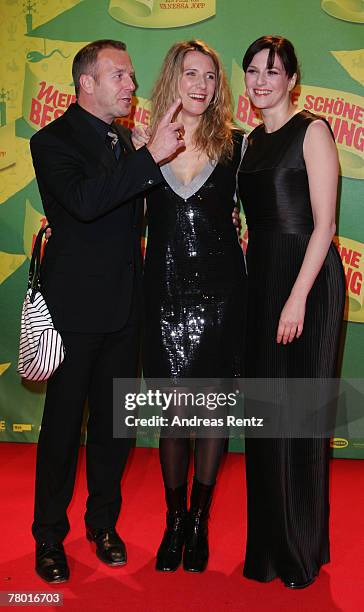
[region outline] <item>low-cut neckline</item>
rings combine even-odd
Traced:
[[[217,164],[217,160],[207,160],[206,163],[198,174],[197,173],[188,184],[184,184],[176,175],[173,170],[170,162],[162,166],[161,169],[162,174],[166,182],[172,190],[179,196],[184,199],[187,199],[196,193],[204,184],[213,172]]]

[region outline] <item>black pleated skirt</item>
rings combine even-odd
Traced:
[[[279,576],[284,582],[306,582],[317,574],[321,565],[329,561],[329,499],[328,490],[330,445],[328,438],[271,438],[271,439],[246,439],[246,466],[248,505],[248,532],[244,576],[265,582]],[[339,255],[334,245],[330,247],[327,257],[307,299],[304,329],[301,338],[285,346],[276,342],[276,335],[280,314],[300,270],[310,236],[269,232],[250,232],[247,257],[249,286],[247,337],[246,376],[253,378],[326,378],[335,376],[339,339],[345,299],[345,279]]]

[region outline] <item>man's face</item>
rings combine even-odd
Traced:
[[[134,71],[128,52],[112,48],[101,49],[98,56],[95,79],[93,79],[92,96],[92,103],[94,107],[95,114],[107,123],[111,123],[115,118],[129,115],[131,109],[132,95],[135,90]]]

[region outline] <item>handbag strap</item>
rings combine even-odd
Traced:
[[[28,284],[28,289],[32,289],[30,300],[33,303],[35,296],[36,292],[40,290],[40,275],[41,253],[41,249],[43,236],[50,225],[47,225],[40,229],[37,235],[33,248],[29,271]]]

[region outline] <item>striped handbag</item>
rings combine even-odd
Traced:
[[[42,239],[48,225],[39,231],[34,246],[30,265],[28,287],[22,309],[18,369],[19,374],[26,379],[36,381],[43,381],[49,378],[64,359],[65,354],[63,342],[60,334],[54,328],[52,319],[40,290],[40,268]]]

